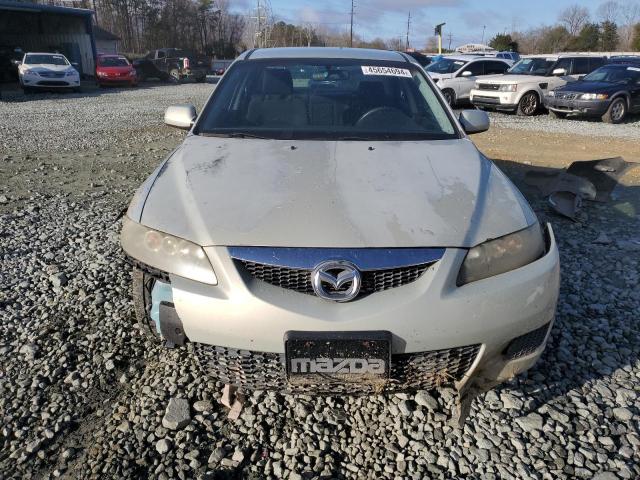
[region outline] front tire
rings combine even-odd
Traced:
[[[148,340],[153,342],[157,342],[162,338],[157,331],[155,323],[150,314],[152,302],[151,293],[155,283],[155,278],[145,273],[137,267],[133,267],[132,274],[132,294],[136,319],[139,328]]]
[[[445,99],[449,106],[454,107],[455,107],[456,103],[456,101],[455,92],[451,89],[443,89],[442,93]]]
[[[626,116],[627,112],[627,104],[624,98],[617,98],[612,101],[606,113],[601,117],[603,122],[607,123],[616,124],[623,122]]]
[[[181,80],[180,78],[180,74],[178,69],[175,68],[170,70],[169,75],[169,80],[175,84],[179,84]]]
[[[538,95],[534,92],[528,92],[523,95],[518,103],[517,114],[523,116],[531,116],[535,114],[538,110],[539,106],[539,100]]]

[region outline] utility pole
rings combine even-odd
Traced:
[[[484,44],[484,40],[486,25],[483,25],[483,30],[481,44]]]
[[[409,51],[409,41],[410,29],[411,15],[410,10],[408,14],[407,26],[406,39],[406,43],[405,50]]]
[[[450,32],[448,36],[449,36],[448,46],[448,50],[450,53],[451,49],[452,37],[452,33]]]
[[[353,31],[354,11],[354,0],[351,0],[351,5],[350,24],[350,47],[353,47]]]

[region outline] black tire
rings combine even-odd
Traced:
[[[626,117],[627,113],[627,103],[625,99],[621,97],[618,97],[613,100],[608,109],[606,113],[601,117],[602,121],[606,123],[617,124],[623,122]]]
[[[172,68],[169,72],[169,81],[173,82],[173,83],[177,84],[181,83],[180,74],[179,70],[176,68]]]
[[[455,92],[451,89],[447,89],[442,90],[442,94],[444,97],[446,102],[453,108],[456,104],[456,99]]]
[[[536,92],[528,92],[523,95],[518,103],[517,111],[517,115],[526,116],[531,116],[536,114],[540,106],[539,98]]]
[[[199,83],[204,83],[206,80],[206,76],[202,76],[204,77],[200,77],[196,79],[196,82]]]
[[[72,89],[74,93],[81,93],[81,89],[80,87],[76,87]]]
[[[155,283],[155,279],[138,268],[133,266],[132,275],[132,294],[136,319],[139,328],[148,340],[155,342],[161,341],[161,336],[157,331],[154,320],[150,317],[151,305],[151,292]]]
[[[567,114],[562,112],[556,112],[552,110],[549,110],[549,115],[551,118],[558,119],[562,119],[566,118]]]

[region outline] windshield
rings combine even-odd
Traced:
[[[444,58],[430,64],[426,69],[426,71],[434,73],[443,73],[441,74],[451,73],[455,72],[464,66],[469,61],[460,60],[456,60]]]
[[[236,62],[227,73],[204,110],[193,133],[199,134],[254,137],[277,139],[364,140],[415,139],[438,139],[459,138],[454,125],[438,97],[418,67],[406,62],[389,62],[365,60],[330,59],[292,60],[257,60]]]
[[[128,66],[129,64],[128,60],[123,57],[102,57],[98,59],[98,65],[105,67],[113,67]]]
[[[555,63],[557,59],[541,58],[524,58],[517,62],[512,68],[507,71],[508,74],[535,75],[546,75]]]
[[[50,65],[69,65],[69,63],[63,55],[57,54],[33,54],[25,56],[24,64],[29,65],[47,64]]]
[[[640,66],[636,67],[632,66],[620,65],[618,66],[605,66],[598,69],[583,77],[583,81],[617,83],[630,83],[640,81]]]

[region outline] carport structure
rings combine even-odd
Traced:
[[[93,10],[0,0],[0,45],[12,47],[20,47],[25,52],[59,52],[67,56],[70,62],[77,63],[80,74],[93,76],[95,69],[96,46],[92,26]]]

